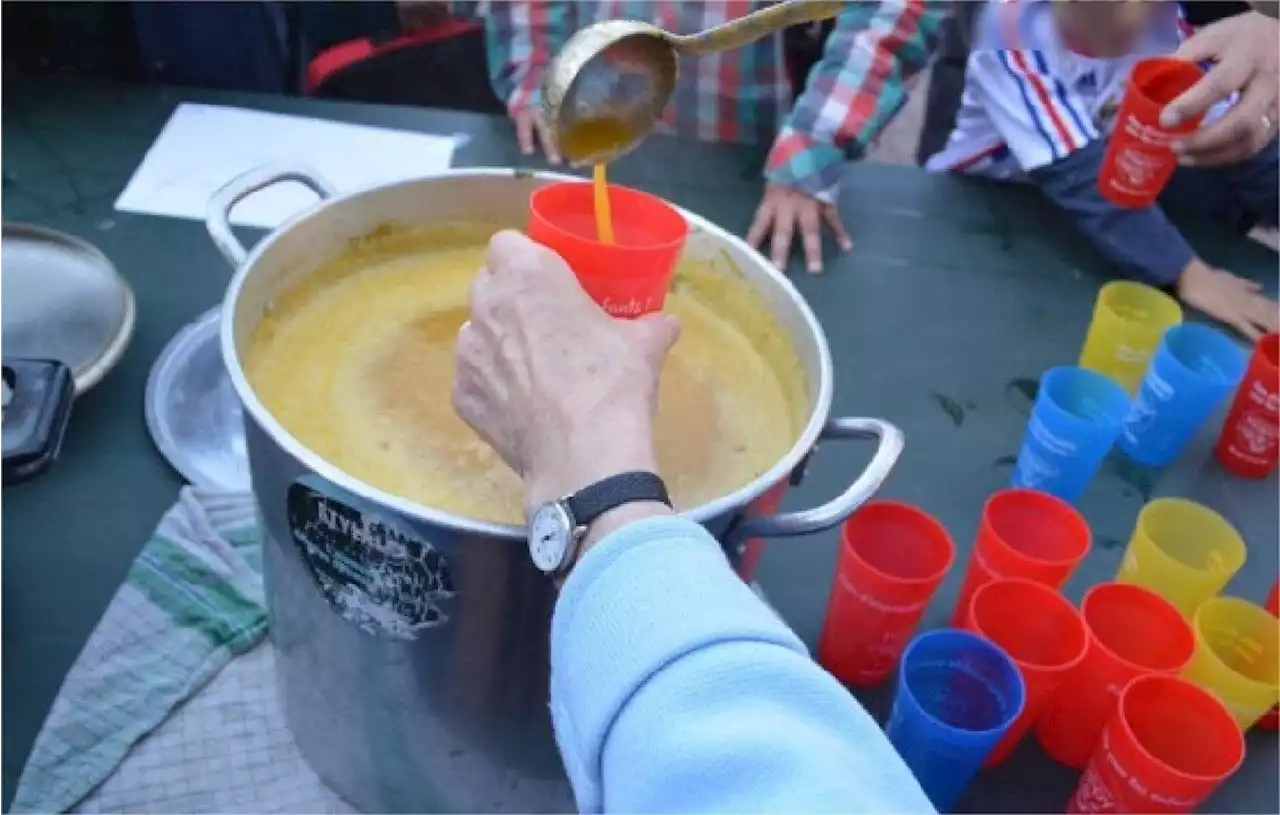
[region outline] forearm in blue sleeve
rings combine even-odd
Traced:
[[[696,523],[678,517],[635,522],[590,549],[572,573],[557,604],[553,623],[551,701],[557,740],[581,810],[588,812],[926,812],[932,809],[915,780],[874,721],[850,694],[810,659],[802,643],[730,569],[717,541]]]
[[[1174,283],[1181,272],[1195,257],[1195,253],[1176,227],[1166,217],[1158,205],[1129,209],[1116,206],[1102,196],[1097,185],[1106,145],[1105,140],[1097,139],[1058,161],[1031,171],[1030,176],[1046,196],[1072,216],[1077,226],[1098,249],[1126,272],[1162,286]]]

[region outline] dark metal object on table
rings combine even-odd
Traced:
[[[263,540],[267,597],[285,717],[304,756],[326,782],[353,804],[368,811],[440,809],[542,811],[572,808],[547,713],[549,624],[555,591],[528,559],[524,527],[472,520],[415,504],[355,479],[308,450],[272,417],[248,384],[240,359],[258,321],[279,288],[361,236],[394,224],[467,223],[518,225],[526,220],[530,192],[567,176],[491,169],[463,170],[335,197],[304,169],[263,169],[231,183],[210,205],[209,233],[237,270],[222,306],[222,354],[245,413],[245,432]],[[830,418],[833,376],[827,340],[805,301],[784,276],[738,238],[687,212],[692,229],[686,251],[750,282],[791,338],[808,379],[809,419],[791,450],[763,475],[739,490],[686,512],[720,538],[735,564],[745,542],[762,537],[803,535],[836,526],[879,489],[903,449],[902,433],[877,418]],[[806,511],[773,514],[779,496],[819,439],[875,439],[879,445],[868,467],[834,499]],[[329,199],[246,251],[231,232],[226,215],[242,197],[281,180],[299,180]]]
[[[695,34],[677,35],[645,22],[622,20],[603,21],[576,32],[553,59],[545,74],[542,90],[543,114],[561,152],[572,165],[612,161],[634,148],[653,129],[676,86],[678,53],[707,54],[738,48],[790,26],[826,20],[836,16],[847,4],[830,0],[789,0]]]
[[[75,395],[74,381],[70,369],[62,363],[51,360],[5,359],[3,363],[3,483],[7,485],[27,480],[41,473],[53,463],[60,451]]]

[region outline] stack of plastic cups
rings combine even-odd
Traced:
[[[938,811],[949,811],[988,755],[1023,709],[1026,692],[1018,668],[1001,649],[988,640],[970,632],[946,629],[924,633],[913,640],[904,652],[899,673],[897,692],[885,733]]]
[[[1141,585],[1151,589],[1174,604],[1189,621],[1200,604],[1217,595],[1245,562],[1246,547],[1238,532],[1220,515],[1204,506],[1182,499],[1159,499],[1146,504],[1138,515],[1137,523],[1116,576],[1117,582]]]
[[[1280,616],[1280,580],[1272,588],[1268,596],[1264,607],[1274,616]],[[1280,708],[1274,708],[1258,721],[1258,727],[1275,730],[1280,722]]]
[[[1012,486],[1038,489],[1074,503],[1084,491],[1115,442],[1131,406],[1129,397],[1120,385],[1103,375],[1077,367],[1056,367],[1043,374],[1011,480]]]
[[[1038,742],[1053,759],[1079,770],[1084,768],[1104,727],[1112,715],[1122,688],[1136,677],[1151,673],[1176,675],[1191,661],[1195,643],[1191,628],[1175,607],[1149,590],[1136,586],[1107,583],[1093,587],[1084,597],[1080,611],[1091,636],[1082,662],[1058,687],[1038,719],[1035,730]]]
[[[1136,392],[1152,356],[1166,330],[1182,321],[1182,311],[1176,300],[1155,288],[1131,281],[1113,281],[1101,287],[1079,362],[1080,366],[1108,376],[1120,384],[1131,394]]]
[[[1135,398],[1131,412],[1124,422],[1117,444],[1118,448],[1130,458],[1144,466],[1161,467],[1168,465],[1179,455],[1197,431],[1243,378],[1247,360],[1237,345],[1219,330],[1201,324],[1182,324],[1169,329],[1155,353]]]
[[[1215,450],[1216,457],[1224,468],[1237,475],[1253,478],[1264,478],[1275,470],[1280,459],[1280,333],[1272,332],[1261,338],[1255,347],[1242,381],[1230,408]]]
[[[1079,612],[1053,588],[1026,580],[997,580],[981,587],[973,594],[968,628],[997,644],[1018,666],[1025,684],[1026,701],[1022,712],[982,765],[987,768],[998,765],[1006,759],[1043,710],[1060,684],[1080,665],[1086,654],[1089,636]]]
[[[1242,764],[1245,752],[1243,738],[1227,710],[1216,697],[1179,678],[1162,675],[1148,675],[1132,680],[1123,690],[1114,715],[1107,724],[1067,809],[1068,813],[1183,813],[1192,811]]]
[[[1276,704],[1280,680],[1280,621],[1267,610],[1237,598],[1218,596],[1199,605],[1192,624],[1196,639],[1195,654],[1182,676],[1217,695],[1225,704],[1241,730],[1247,730]]]
[[[870,685],[884,681],[892,671],[932,597],[954,560],[954,544],[943,526],[928,514],[910,505],[888,501],[871,501],[859,509],[843,525],[835,575],[818,650],[818,662],[836,677],[848,685]]]
[[[951,621],[952,627],[965,627],[972,594],[982,585],[999,578],[1023,578],[1055,588],[1063,584],[1088,552],[1091,544],[1091,533],[1086,521],[1071,505],[1060,499],[1039,491],[1013,488],[995,492],[985,503],[974,546]]]

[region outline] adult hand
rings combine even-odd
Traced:
[[[769,183],[746,236],[748,244],[760,249],[767,235],[770,245],[772,262],[780,269],[785,269],[790,254],[793,237],[798,226],[808,273],[814,274],[822,272],[822,227],[823,221],[832,230],[841,251],[849,251],[854,243],[845,229],[835,206],[821,202],[800,190],[783,185]]]
[[[632,321],[611,319],[582,290],[561,257],[517,232],[504,231],[492,238],[485,267],[478,272],[470,291],[471,317],[459,331],[452,399],[455,410],[524,479],[527,510],[564,497],[609,475],[638,470],[657,472],[652,431],[661,368],[680,331],[673,315],[660,314]]]
[[[1208,26],[1188,38],[1173,56],[1193,62],[1213,61],[1214,65],[1200,81],[1168,105],[1161,114],[1162,123],[1171,126],[1204,113],[1237,90],[1241,97],[1221,119],[1205,126],[1176,146],[1185,163],[1206,166],[1224,166],[1238,163],[1254,156],[1275,136],[1280,85],[1280,57],[1277,43],[1280,39],[1280,23],[1255,11],[1232,16]]]
[[[533,155],[540,145],[549,163],[560,164],[560,157],[554,140],[537,106],[533,105],[508,111],[514,123],[521,152],[525,155]]]
[[[1177,287],[1180,299],[1206,314],[1234,328],[1252,342],[1260,338],[1262,334],[1280,329],[1280,305],[1266,297],[1258,283],[1209,266],[1198,260],[1192,262],[1179,277]]]

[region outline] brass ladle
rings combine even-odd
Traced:
[[[541,99],[544,118],[561,154],[573,165],[608,162],[628,152],[647,136],[665,109],[676,83],[679,53],[706,54],[738,48],[786,27],[833,18],[848,4],[834,0],[788,0],[692,35],[676,35],[647,23],[625,20],[603,21],[576,32],[553,59],[544,76]]]

